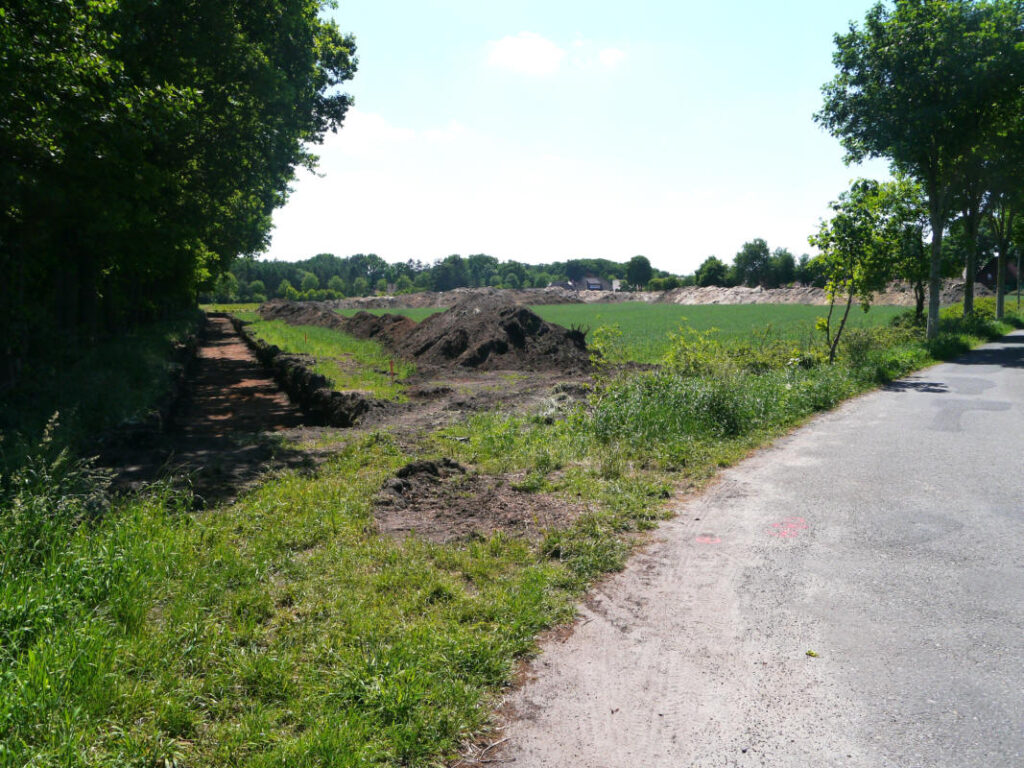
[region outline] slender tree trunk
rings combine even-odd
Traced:
[[[1001,247],[997,255],[996,309],[996,319],[1002,319],[1004,315],[1005,295],[1006,267],[1006,253]]]
[[[922,280],[914,280],[913,286],[915,297],[915,318],[919,323],[924,317],[924,312],[926,296],[925,282]]]
[[[848,318],[851,309],[854,296],[854,291],[851,284],[844,312],[838,329],[830,347],[829,364],[834,363],[838,346],[840,340]]]
[[[939,320],[941,280],[942,235],[945,223],[944,202],[939,193],[932,188],[929,192],[930,223],[932,230],[931,259],[929,277],[929,300],[926,336],[929,340],[937,337],[939,328]]]
[[[972,198],[964,212],[968,231],[963,308],[964,317],[974,314],[975,278],[977,271],[978,243],[978,234],[980,226],[980,202]]]

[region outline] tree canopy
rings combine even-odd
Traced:
[[[84,328],[89,332],[157,314],[194,300],[198,287],[223,272],[236,256],[265,248],[273,209],[284,202],[296,166],[316,163],[308,148],[341,125],[352,99],[337,88],[356,73],[354,40],[320,17],[321,0],[268,0],[254,4],[201,0],[188,3],[152,3],[141,0],[26,0],[0,8],[0,266],[7,279],[0,286],[0,334],[5,340],[7,362],[46,329]]]
[[[896,0],[891,7],[878,3],[868,13],[862,27],[851,24],[847,34],[836,35],[833,61],[838,71],[834,79],[824,87],[824,105],[815,118],[843,142],[849,161],[857,162],[868,157],[884,157],[921,184],[928,200],[932,245],[929,279],[930,295],[928,319],[928,336],[937,334],[941,264],[941,241],[964,168],[990,129],[999,123],[1007,105],[1018,104],[1021,85],[1024,81],[1024,28],[1021,4],[1015,0]]]

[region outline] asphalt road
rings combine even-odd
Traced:
[[[1024,766],[1024,469],[1024,333],[1017,333],[953,363],[936,366],[825,415],[723,474],[721,481],[660,528],[655,543],[593,593],[572,636],[549,644],[530,669],[529,682],[512,697],[504,757],[519,767],[632,768],[722,766],[890,766],[903,768]]]

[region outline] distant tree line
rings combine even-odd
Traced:
[[[24,356],[55,333],[77,332],[84,338],[194,304],[199,289],[224,271],[238,254],[255,253],[266,248],[273,209],[284,202],[296,166],[316,163],[309,149],[341,124],[351,100],[337,88],[355,73],[354,42],[321,16],[325,0],[267,0],[257,3],[193,0],[189,3],[98,0],[21,0],[0,6],[0,312],[0,384],[12,377]]]
[[[663,290],[685,284],[685,279],[652,267],[646,256],[638,255],[623,263],[602,259],[578,259],[535,265],[512,261],[500,261],[495,257],[484,254],[475,254],[464,257],[456,253],[428,264],[416,259],[390,264],[375,254],[360,254],[344,257],[323,253],[306,260],[294,262],[260,261],[251,258],[239,259],[201,298],[208,301],[262,301],[272,298],[308,299],[319,300],[371,295],[391,291],[400,294],[428,291],[443,291],[461,288],[493,287],[511,289],[547,287],[553,283],[578,282],[587,277],[601,278],[607,281],[620,280],[627,289]]]

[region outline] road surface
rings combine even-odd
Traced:
[[[636,768],[716,766],[950,768],[1024,766],[1024,333],[1017,333],[953,363],[939,365],[828,413],[722,475],[718,483],[659,529],[655,543],[593,593],[572,636],[551,642],[531,667],[527,682],[512,698],[502,758],[520,768]]]

